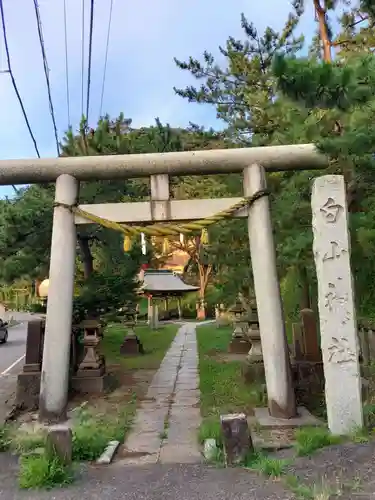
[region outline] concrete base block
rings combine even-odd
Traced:
[[[71,378],[71,388],[75,391],[79,393],[85,393],[90,394],[103,393],[108,391],[111,387],[111,381],[110,377],[106,374],[99,376],[86,376],[82,377],[77,375]]]
[[[17,380],[16,399],[16,405],[21,406],[26,410],[36,410],[39,406],[39,396],[40,388],[41,372],[29,372],[27,373],[20,373]]]
[[[47,456],[52,457],[56,456],[65,464],[70,464],[72,461],[72,432],[71,428],[67,425],[63,424],[58,424],[60,425],[55,425],[50,428],[47,434],[46,443],[46,452]]]
[[[247,354],[251,348],[251,344],[245,339],[240,337],[233,337],[228,347],[228,351],[231,353],[242,354]]]
[[[269,408],[254,408],[255,419],[258,425],[262,428],[294,428],[308,426],[321,426],[325,425],[323,422],[311,414],[306,408],[301,406],[297,408],[298,415],[294,418],[289,419],[285,419],[273,417],[269,414]]]

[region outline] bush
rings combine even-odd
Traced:
[[[41,313],[45,314],[46,312],[46,305],[43,303],[36,302],[38,303],[33,303],[28,306],[28,310],[33,313]]]

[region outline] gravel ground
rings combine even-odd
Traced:
[[[202,465],[171,465],[125,466],[120,463],[107,467],[84,466],[75,484],[69,488],[59,489],[48,492],[22,492],[18,490],[16,477],[18,467],[16,458],[4,453],[0,457],[0,500],[16,500],[20,499],[41,500],[51,499],[60,500],[145,500],[223,500],[286,500],[299,499],[284,484],[282,480],[268,479],[250,471],[241,469],[223,469]],[[329,447],[309,457],[297,458],[288,468],[287,474],[294,476],[300,485],[306,485],[312,488],[314,484],[326,493],[330,492],[331,496],[316,496],[317,499],[368,500],[375,498],[375,442],[365,444],[352,444]]]

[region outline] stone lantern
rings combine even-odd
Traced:
[[[84,359],[81,362],[78,368],[77,376],[86,376],[86,373],[92,376],[102,376],[105,369],[104,357],[100,355],[98,347],[103,336],[101,325],[97,320],[83,320],[79,326],[84,330],[83,344],[85,351]]]
[[[228,311],[234,316],[234,329],[231,341],[229,345],[229,351],[233,353],[248,353],[250,348],[250,344],[246,337],[248,326],[246,321],[244,317],[245,310],[240,300],[238,298],[236,302]]]
[[[254,298],[251,303],[251,312],[250,316],[248,320],[249,328],[247,335],[251,343],[251,348],[246,359],[250,362],[262,362],[263,358],[261,342],[258,316],[256,302]]]
[[[137,313],[137,309],[132,304],[128,303],[123,309],[124,317],[123,324],[126,329],[126,333],[122,344],[120,347],[120,353],[124,355],[129,354],[144,354],[144,350],[142,344],[140,340],[136,334],[135,329]]]

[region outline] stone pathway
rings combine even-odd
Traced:
[[[133,427],[125,443],[125,458],[120,461],[126,464],[173,463],[197,463],[202,460],[197,438],[197,434],[200,423],[198,359],[195,324],[185,324],[179,330],[172,344],[153,379],[146,396],[137,412]]]

